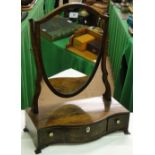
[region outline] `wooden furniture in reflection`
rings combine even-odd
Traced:
[[[21,9],[22,11],[26,11],[31,10],[37,1],[38,0],[21,0]]]
[[[81,85],[85,84],[85,83],[89,78],[88,76],[84,76],[82,77],[61,77],[53,78],[49,79],[50,82],[53,87],[58,91],[64,94],[69,94],[75,91],[77,91],[78,88],[79,90],[79,85]],[[61,86],[60,84],[61,82]]]
[[[83,3],[85,3],[89,5],[97,11],[101,13],[101,14],[105,14],[108,10],[109,2],[109,0],[83,0]]]
[[[97,55],[93,53],[87,49],[83,50],[80,50],[74,47],[73,43],[75,38],[81,36],[85,34],[89,34],[93,36],[95,39],[95,40],[99,41],[97,40],[101,40],[102,36],[101,34],[87,28],[80,28],[80,29],[74,32],[74,33],[70,38],[70,40],[66,47],[67,47],[67,48],[69,51],[74,53],[82,57],[84,57],[84,58],[93,62],[96,62],[97,58]]]
[[[72,52],[82,57],[95,63],[96,63],[96,58],[97,58],[96,54],[93,53],[87,50],[83,51],[81,51],[73,47],[68,47],[69,52]]]

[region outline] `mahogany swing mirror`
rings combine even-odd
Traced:
[[[36,88],[32,108],[26,110],[26,126],[25,131],[29,131],[36,146],[36,153],[40,153],[42,148],[55,143],[82,143],[94,140],[108,133],[119,130],[122,130],[127,133],[128,129],[129,112],[111,97],[110,85],[107,78],[106,59],[106,54],[105,50],[108,21],[108,16],[101,14],[88,5],[80,3],[71,3],[58,8],[43,18],[37,21],[30,20],[30,24],[34,56],[37,70]]]

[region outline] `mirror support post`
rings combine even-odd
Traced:
[[[108,74],[106,66],[107,50],[107,39],[108,25],[109,17],[108,15],[104,15],[107,17],[103,30],[104,30],[103,44],[102,48],[103,54],[101,60],[101,65],[102,75],[102,79],[105,85],[105,89],[106,88],[104,95],[103,93],[103,99],[105,107],[105,110],[108,111],[109,111],[111,102],[111,90],[110,85],[108,79]]]
[[[31,19],[29,20],[30,24],[31,38],[31,39],[33,51],[34,56],[35,60],[36,68],[37,72],[37,76],[35,84],[35,93],[33,98],[32,109],[31,107],[32,112],[37,114],[38,112],[39,114],[38,105],[38,100],[41,90],[41,85],[42,75],[40,70],[40,66],[39,63],[40,65],[39,58],[37,49],[38,47],[36,41],[35,35],[36,31],[34,31],[35,23],[34,24],[33,19]]]

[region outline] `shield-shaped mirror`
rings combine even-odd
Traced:
[[[37,30],[37,37],[36,37],[39,48],[39,54],[43,72],[43,76],[46,83],[51,90],[56,94],[60,96],[66,97],[70,97],[75,95],[81,92],[89,83],[92,79],[94,75],[99,64],[100,59],[103,54],[104,45],[103,44],[105,37],[104,33],[105,29],[105,24],[106,16],[102,15],[91,7],[85,4],[78,3],[74,3],[65,5],[57,9],[42,19],[36,22]]]

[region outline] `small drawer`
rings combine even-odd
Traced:
[[[108,129],[107,127],[108,132],[112,132],[118,130],[123,130],[128,129],[129,116],[128,112],[127,114],[118,114],[113,116],[108,119]]]
[[[105,134],[106,134],[106,131],[107,121],[105,120],[91,125],[87,125],[76,127],[71,127],[67,129],[66,128],[65,137],[65,142],[80,143],[91,141],[96,139],[100,137]]]
[[[50,129],[50,127],[48,128],[40,129],[39,132],[38,131],[40,141],[38,141],[42,144],[40,145],[48,145],[54,143],[61,142],[59,143],[64,143],[64,137],[63,130],[60,128],[55,128],[51,127]]]
[[[82,143],[94,140],[106,134],[107,120],[103,120],[103,121],[96,123],[88,125],[74,126],[55,127],[44,128],[39,130],[38,133],[39,141],[39,145],[45,146],[50,144],[57,143]]]

